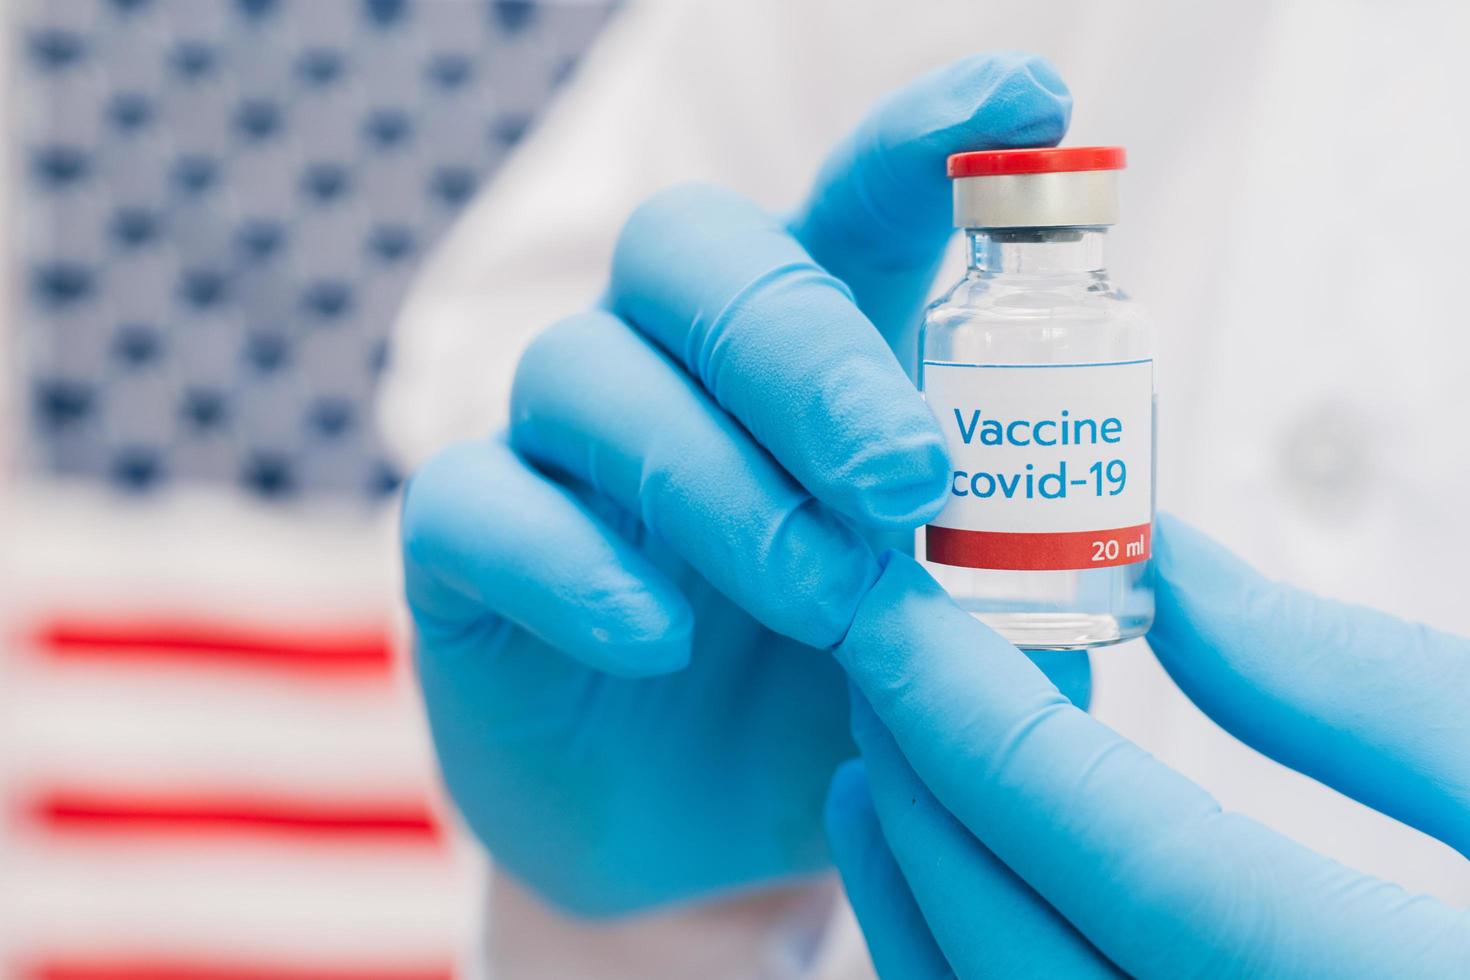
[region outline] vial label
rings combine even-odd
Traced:
[[[924,395],[946,436],[953,469],[948,500],[941,514],[926,529],[927,560],[947,565],[1000,570],[1066,570],[1117,566],[1147,560],[1151,553],[1153,417],[1152,360],[1073,365],[983,365],[925,361],[923,368]]]

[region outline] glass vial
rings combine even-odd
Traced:
[[[920,535],[918,552],[930,571],[962,607],[1023,649],[1086,649],[1140,636],[1152,622],[1151,539],[1154,498],[1154,386],[1151,336],[1147,321],[1109,279],[1105,251],[1107,232],[1117,216],[1117,174],[1126,161],[1118,146],[966,152],[949,158],[949,174],[954,180],[956,225],[966,231],[968,266],[965,277],[928,309],[920,336],[919,385],[946,436],[954,473],[945,509]]]

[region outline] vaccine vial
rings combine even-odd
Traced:
[[[1147,320],[1108,277],[1105,246],[1118,212],[1117,179],[1126,157],[1120,146],[962,152],[948,158],[956,225],[967,233],[965,277],[927,310],[920,337],[919,384],[946,437],[953,470],[945,509],[920,535],[918,550],[929,570],[961,606],[1022,649],[1078,649],[1116,643],[1145,633],[1154,614],[1151,574],[1155,403],[1151,336]]]

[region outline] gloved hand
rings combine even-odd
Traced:
[[[827,162],[806,205],[786,223],[730,192],[688,186],[657,195],[632,215],[616,248],[605,307],[551,326],[527,351],[516,373],[508,437],[451,447],[410,480],[402,518],[403,552],[422,687],[442,771],[457,806],[499,863],[563,908],[604,915],[813,870],[827,864],[821,806],[833,767],[850,754],[844,675],[823,649],[840,641],[879,569],[868,537],[913,529],[940,510],[949,470],[941,433],[906,374],[918,316],[951,229],[945,155],[962,148],[1052,144],[1064,133],[1071,101],[1052,68],[1034,56],[1001,54],[970,58],[920,79],[879,106]]]
[[[837,654],[853,683],[853,728],[863,759],[839,770],[828,801],[828,821],[834,852],[879,972],[886,977],[1253,976],[1257,977],[1470,977],[1470,914],[1343,867],[1242,816],[1224,812],[1206,792],[1067,702],[1023,655],[955,606],[914,562],[892,554]],[[1178,685],[1215,721],[1260,752],[1470,854],[1470,718],[1462,703],[1470,680],[1470,642],[1264,580],[1236,558],[1183,524],[1161,517],[1157,540],[1158,616],[1149,642]]]

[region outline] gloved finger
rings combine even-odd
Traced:
[[[769,628],[810,645],[828,647],[842,638],[858,599],[877,574],[877,564],[867,544],[841,519],[815,501],[683,372],[614,315],[596,311],[566,319],[541,335],[523,355],[512,390],[512,445],[539,464],[581,479],[631,513],[726,596]]]
[[[944,169],[947,155],[959,151],[1055,144],[1066,133],[1072,99],[1060,77],[1045,59],[1026,53],[1000,51],[971,56],[924,75],[881,101],[827,159],[807,200],[790,223],[791,230],[817,262],[852,288],[858,304],[898,351],[908,352],[913,345],[905,333],[924,301],[951,231],[951,188]]]
[[[825,810],[825,826],[830,847],[850,903],[862,930],[873,965],[880,978],[947,978],[955,975],[935,942],[879,827],[862,761],[852,759],[837,770],[830,785]]]
[[[1225,729],[1263,753],[1438,838],[1470,856],[1470,713],[1465,710],[1465,692],[1470,689],[1470,642],[1369,609],[1326,600],[1290,586],[1268,581],[1239,559],[1183,522],[1161,515],[1157,524],[1157,616],[1148,640],[1162,664],[1190,698]]]
[[[867,526],[912,528],[937,514],[947,493],[948,461],[943,437],[933,417],[889,348],[854,304],[846,287],[819,267],[773,217],[735,193],[706,186],[680,186],[653,196],[630,217],[615,250],[610,295],[614,310],[668,351],[776,460],[818,499]]]
[[[1300,976],[1451,975],[1470,959],[1470,916],[1337,865],[1248,819],[1222,812],[1210,795],[1066,701],[1027,658],[954,604],[914,560],[890,551],[882,575],[860,605],[850,632],[834,653],[898,745],[905,759],[943,807],[1064,916],[1111,961],[1132,975],[1172,977],[1206,972]]]
[[[859,691],[851,692],[851,725],[862,754],[882,834],[945,957],[960,977],[1115,977],[1119,972],[1053,908],[950,815],[911,770],[891,737]]]
[[[1076,706],[1085,710],[1089,707],[1092,690],[1092,679],[1089,656],[1086,650],[1034,650],[1025,652],[1027,657],[1042,670],[1045,675],[1066,699]]]
[[[590,513],[573,495],[530,468],[498,439],[452,445],[429,461],[407,484],[401,518],[401,536],[407,596],[424,648],[438,649],[438,640],[460,636],[476,625],[501,617],[563,652],[604,672],[626,676],[661,674],[683,668],[690,655],[693,615],[681,591],[629,544]]]

